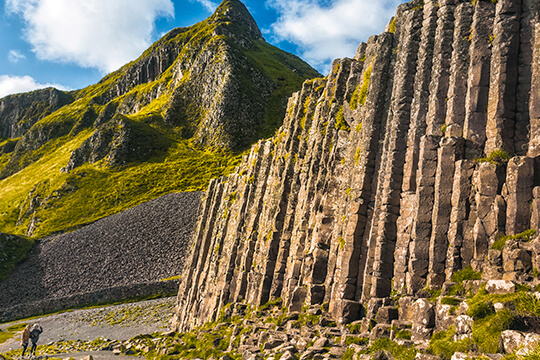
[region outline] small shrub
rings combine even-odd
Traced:
[[[475,159],[475,161],[480,163],[485,162],[489,162],[497,165],[501,165],[508,162],[511,158],[511,156],[503,150],[498,150],[492,151],[488,157]]]
[[[458,283],[463,283],[463,281],[472,280],[480,280],[481,278],[482,273],[480,272],[476,272],[471,268],[473,267],[469,266],[459,271],[458,271],[452,275],[451,280]]]
[[[336,115],[336,119],[335,128],[338,130],[350,131],[350,127],[347,124],[344,118],[344,108],[342,105]]]
[[[346,326],[348,327],[351,334],[359,334],[361,333],[361,329],[362,325],[360,324],[350,324]]]
[[[450,297],[446,296],[441,299],[441,304],[444,305],[458,306],[461,302],[461,300],[453,297]]]
[[[345,245],[345,239],[343,237],[339,237],[341,238],[338,238],[338,241],[340,250],[344,251],[343,250]]]
[[[449,360],[455,352],[467,352],[472,346],[472,342],[469,338],[458,342],[454,342],[453,339],[455,332],[454,326],[451,326],[448,330],[439,332],[433,334],[428,347],[428,351],[444,360]]]
[[[360,105],[364,105],[367,97],[372,68],[372,64],[366,70],[363,77],[363,82],[360,84],[358,86],[353,93],[350,103],[351,109],[356,109]]]
[[[369,344],[369,340],[368,338],[358,337],[347,337],[345,343],[348,346],[352,344],[363,345],[367,345]]]
[[[492,244],[491,249],[499,250],[503,250],[505,245],[508,240],[516,240],[521,239],[526,241],[530,241],[536,234],[536,230],[534,229],[529,229],[519,234],[513,235],[506,235],[501,237]]]
[[[353,348],[348,348],[342,356],[341,359],[344,360],[352,360],[355,354],[355,352]]]
[[[473,318],[474,320],[478,320],[486,317],[490,315],[495,313],[494,305],[490,302],[486,301],[487,302],[480,302],[472,304],[469,308],[467,312],[467,314]]]
[[[411,338],[412,334],[410,330],[401,330],[397,332],[396,331],[395,337],[396,339],[400,339],[411,340]]]
[[[406,360],[411,360],[415,359],[417,351],[415,348],[411,348],[404,346],[399,345],[395,342],[387,338],[382,338],[380,339],[376,339],[371,345],[366,352],[370,354],[374,354],[378,351],[383,350],[390,352],[394,357],[395,359]]]

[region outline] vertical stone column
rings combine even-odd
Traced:
[[[448,245],[446,265],[446,279],[450,280],[451,275],[462,268],[462,253],[465,234],[469,230],[467,221],[469,216],[470,208],[471,177],[473,173],[474,165],[473,161],[469,160],[461,160],[456,162],[455,166],[453,190],[451,199],[452,209],[450,219],[450,225],[448,233]]]
[[[532,81],[529,104],[530,122],[530,137],[528,153],[528,157],[536,157],[540,156],[540,22],[536,24],[534,34],[534,52],[532,64]]]
[[[439,1],[440,7],[438,11],[438,18],[435,42],[432,75],[430,86],[429,108],[427,115],[427,124],[426,135],[441,136],[441,129],[445,123],[450,79],[450,68],[453,50],[449,44],[453,44],[454,29],[455,17],[454,19],[455,0],[445,0]]]
[[[429,262],[427,282],[428,286],[435,288],[439,288],[445,280],[444,269],[445,271],[446,254],[448,247],[448,232],[452,207],[451,201],[454,179],[455,165],[456,161],[462,159],[464,148],[464,142],[463,138],[456,138],[444,137],[441,141],[441,145],[438,151],[437,171],[435,181],[435,193],[432,218],[432,230],[429,248]]]
[[[467,81],[470,62],[470,44],[468,40],[472,23],[474,6],[468,2],[460,3],[456,8],[455,15],[456,20],[454,33],[453,50],[454,48],[450,69],[450,79],[444,135],[452,137],[463,137],[463,128],[465,120],[466,110]]]
[[[539,5],[536,0],[522,0],[520,35],[520,47],[518,61],[518,68],[517,103],[517,107],[514,136],[514,151],[517,156],[523,156],[527,154],[530,137],[530,123],[529,102],[531,95],[533,54],[535,22],[532,20]]]
[[[509,0],[498,0],[496,9],[495,22],[492,35],[493,51],[491,66],[491,75],[486,133],[487,139],[484,152],[487,156],[494,151],[501,149],[510,154],[514,154],[514,134],[517,105],[518,64],[520,43],[520,33],[521,1]]]
[[[516,235],[530,228],[531,212],[531,205],[533,198],[534,166],[534,159],[526,157],[514,157],[508,162],[506,185],[507,193],[507,216],[506,231],[508,235]]]
[[[403,182],[403,169],[407,144],[406,134],[409,128],[411,103],[414,95],[413,88],[406,85],[414,82],[421,30],[420,21],[423,13],[418,9],[414,8],[403,12],[400,19],[398,48],[397,53],[401,55],[397,57],[396,62],[390,112],[393,116],[387,127],[385,142],[387,146],[383,155],[383,162],[378,192],[380,196],[379,207],[380,215],[373,220],[378,222],[376,235],[371,290],[370,297],[384,297],[389,295],[391,291],[391,282],[393,275],[394,252],[397,235],[396,223],[399,213],[401,186]]]
[[[429,252],[432,227],[432,216],[434,201],[434,191],[437,167],[438,147],[441,136],[425,136],[422,138],[420,158],[421,160],[418,172],[416,198],[414,218],[414,222],[412,227],[411,240],[409,250],[410,254],[408,267],[407,280],[407,288],[410,293],[414,293],[423,288],[427,278],[429,262]]]
[[[473,189],[475,192],[475,211],[476,217],[472,236],[474,248],[474,259],[478,262],[483,262],[487,254],[489,247],[489,239],[496,230],[498,225],[494,211],[494,206],[496,203],[496,198],[499,188],[499,178],[498,173],[501,165],[485,162],[478,165],[473,178]]]
[[[532,217],[531,218],[531,228],[536,230],[536,234],[540,234],[540,186],[538,186],[533,189]]]
[[[411,106],[411,117],[407,144],[406,161],[404,169],[403,191],[414,191],[416,187],[416,173],[418,166],[419,149],[421,137],[425,135],[426,125],[426,116],[429,104],[429,86],[431,81],[433,62],[433,55],[435,39],[435,34],[437,27],[437,13],[438,5],[436,0],[426,0],[424,6],[423,19],[416,72],[414,84],[414,97]]]
[[[467,140],[466,147],[466,158],[472,158],[480,157],[483,153],[486,135],[487,108],[488,104],[490,77],[490,67],[491,49],[490,36],[492,35],[493,19],[495,7],[490,1],[478,1],[475,6],[472,28],[468,39],[471,43],[470,52],[470,61],[467,91],[465,125],[464,123],[463,136]]]

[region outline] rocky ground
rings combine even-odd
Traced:
[[[156,282],[168,278],[180,275],[183,265],[184,257],[194,224],[201,193],[192,192],[166,195],[123,212],[106,218],[72,233],[48,237],[38,242],[29,258],[17,267],[14,273],[0,284],[0,310],[14,306],[46,299],[57,299],[83,293],[88,293],[123,286]]]
[[[243,304],[229,304],[222,309],[216,321],[208,323],[185,334],[166,330],[177,299],[171,298],[73,311],[40,318],[0,325],[0,330],[5,331],[11,327],[28,323],[40,323],[44,329],[37,359],[55,358],[92,359],[106,360],[128,355],[132,358],[251,360],[319,360],[332,359],[355,360],[461,360],[469,359],[488,360],[531,360],[540,358],[540,292],[507,280],[488,281],[478,280],[463,280],[437,294],[426,291],[419,297],[406,296],[369,301],[364,319],[345,325],[337,324],[328,312],[328,304],[307,306],[300,309],[287,309],[280,298],[258,308]],[[0,345],[0,354],[9,359],[21,358],[17,338]]]
[[[5,332],[9,328],[21,324],[38,323],[43,327],[44,331],[40,338],[38,350],[38,357],[70,358],[81,359],[89,355],[96,359],[101,359],[105,360],[114,356],[112,351],[114,346],[119,341],[124,341],[140,334],[148,334],[166,331],[174,307],[175,297],[147,301],[77,310],[32,319],[0,324],[0,330]],[[18,332],[17,336],[0,345],[0,354],[17,358],[21,353]]]

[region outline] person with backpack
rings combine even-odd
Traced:
[[[22,355],[24,358],[25,352],[26,352],[30,337],[31,326],[29,325],[27,325],[23,331],[21,335],[21,345],[23,348]]]
[[[37,343],[39,339],[40,334],[43,332],[43,328],[38,324],[34,324],[30,332],[30,339],[32,343],[32,348],[31,346],[30,354],[35,356],[35,354],[37,347]]]

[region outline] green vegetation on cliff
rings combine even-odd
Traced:
[[[189,27],[172,30],[135,60],[103,78],[100,82],[83,89],[66,93],[52,89],[52,96],[46,92],[30,93],[22,97],[27,102],[38,101],[37,96],[48,96],[58,100],[49,106],[41,99],[21,118],[5,113],[0,126],[9,123],[19,126],[31,118],[33,123],[19,138],[0,138],[0,232],[40,237],[56,232],[69,231],[170,192],[205,190],[211,179],[231,173],[245,149],[260,138],[271,136],[282,122],[288,97],[301,86],[305,79],[320,75],[296,56],[284,52],[265,42],[255,22],[243,4],[236,0],[228,0],[223,2],[209,19]],[[5,98],[0,101],[16,101],[15,96]]]

